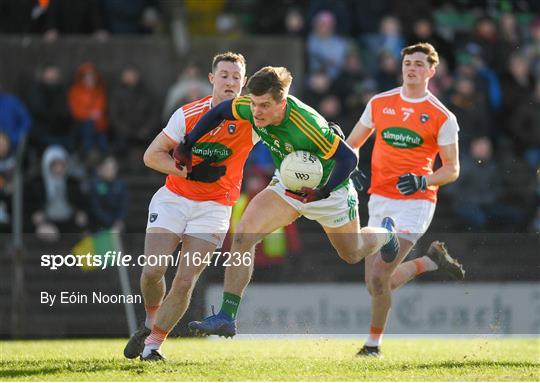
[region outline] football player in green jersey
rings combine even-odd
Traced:
[[[323,177],[317,188],[303,188],[300,194],[286,190],[277,171],[273,181],[250,202],[237,226],[230,254],[244,254],[250,251],[253,258],[253,246],[268,234],[292,222],[302,215],[320,223],[339,256],[348,263],[353,264],[380,250],[385,262],[392,262],[400,248],[396,238],[393,219],[383,218],[382,227],[365,227],[361,229],[357,212],[357,194],[349,179],[350,174],[356,167],[358,159],[355,152],[328,126],[328,122],[313,109],[288,93],[292,78],[289,71],[282,67],[264,67],[250,78],[247,87],[250,95],[223,102],[206,113],[182,142],[175,148],[174,155],[178,167],[191,170],[191,148],[198,139],[219,125],[222,120],[248,120],[270,151],[275,165],[278,170],[284,157],[292,151],[303,150],[311,152],[319,158],[323,166]],[[253,262],[243,262],[240,266],[227,267],[225,273],[223,304],[220,312],[200,321],[190,322],[189,328],[201,334],[236,335],[236,315],[240,300],[252,274]]]

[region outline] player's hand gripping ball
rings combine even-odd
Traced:
[[[183,170],[183,167],[186,167],[189,174],[192,170],[192,146],[181,142],[175,146],[173,153],[173,159],[174,157],[176,167],[180,170]]]
[[[317,188],[313,189],[313,188],[304,187],[298,192],[293,192],[289,190],[286,190],[285,194],[290,197],[300,201],[303,203],[308,203],[318,201],[329,197],[329,193],[325,192],[322,190]]]

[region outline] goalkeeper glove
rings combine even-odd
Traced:
[[[226,172],[226,166],[223,165],[219,166],[211,166],[209,162],[206,160],[197,165],[193,166],[192,171],[187,175],[186,179],[190,180],[195,181],[210,183],[214,182],[220,179]]]
[[[298,200],[303,203],[307,203],[314,202],[319,200],[324,199],[329,197],[330,193],[324,190],[324,188],[317,188],[313,189],[313,188],[304,187],[298,192],[294,192],[290,190],[286,190],[285,194],[290,197]]]
[[[184,165],[187,169],[188,173],[192,171],[192,145],[188,143],[187,136],[184,143],[182,142],[178,143],[174,149],[173,154],[173,159],[174,157],[176,167],[180,170],[183,170]]]
[[[400,193],[404,195],[411,195],[415,193],[420,189],[424,193],[427,189],[427,178],[424,176],[418,176],[412,173],[408,173],[400,176],[396,186]]]

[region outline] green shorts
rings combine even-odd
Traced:
[[[311,220],[314,220],[327,227],[340,227],[357,218],[358,214],[357,206],[358,204],[358,195],[351,181],[347,185],[332,192],[328,198],[310,203],[305,203],[290,197],[285,194],[286,188],[275,175],[267,188],[275,192],[302,215]]]

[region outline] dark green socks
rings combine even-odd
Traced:
[[[227,314],[231,319],[235,319],[237,314],[238,309],[241,299],[242,298],[238,296],[230,293],[224,292],[223,297],[222,305],[221,308],[221,312]]]

